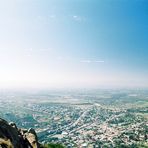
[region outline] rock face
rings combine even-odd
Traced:
[[[21,129],[18,129],[15,123],[9,123],[6,121],[0,118],[0,148],[39,148],[40,146],[38,142],[38,139],[36,133],[34,129],[25,130]]]

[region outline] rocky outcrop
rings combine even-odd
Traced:
[[[0,118],[0,148],[39,148],[40,146],[38,142],[38,139],[36,133],[34,129],[24,130],[26,129],[18,129],[15,123],[9,123],[6,121]]]

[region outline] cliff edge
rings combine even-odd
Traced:
[[[18,129],[15,123],[9,123],[3,119],[0,118],[0,148],[40,148],[40,144],[38,143],[38,139],[36,133],[34,129],[28,129],[30,130],[22,129]]]

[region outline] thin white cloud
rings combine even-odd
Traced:
[[[97,60],[92,62],[99,63],[104,63],[106,61],[101,60]]]
[[[60,61],[64,59],[62,56],[58,56],[56,59]]]
[[[41,15],[37,16],[37,21],[43,24],[47,24],[52,23],[50,22],[57,19],[57,16],[54,14],[52,14],[47,16]]]
[[[82,60],[79,62],[84,63],[104,63],[106,61],[100,60]]]
[[[52,49],[50,48],[41,48],[38,50],[44,52],[47,51],[52,51]]]
[[[89,60],[83,60],[79,62],[83,63],[91,63],[93,61]]]
[[[85,20],[84,17],[79,16],[77,15],[73,15],[72,17],[74,21],[76,21],[80,22]]]
[[[56,15],[50,15],[49,18],[51,19],[55,19],[56,17]]]
[[[30,54],[25,55],[28,57],[29,57],[33,56]]]
[[[70,61],[73,59],[67,56],[59,56],[55,58],[57,59],[55,60],[62,61],[67,61],[65,62]]]

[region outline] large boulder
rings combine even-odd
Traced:
[[[27,130],[29,131],[25,133],[25,135],[27,139],[33,148],[39,148],[39,145],[37,136],[35,130],[31,128],[32,129]]]

